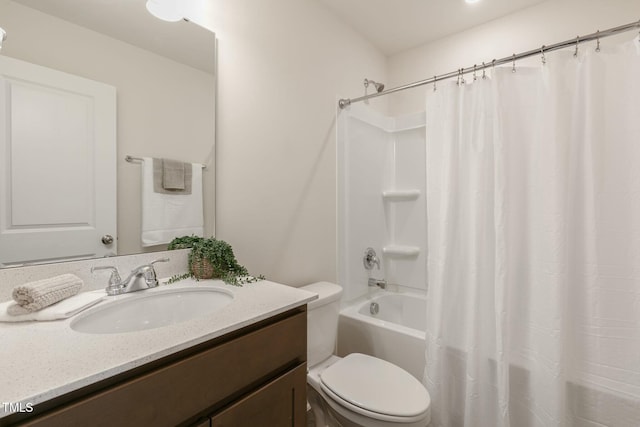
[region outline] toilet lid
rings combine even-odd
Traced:
[[[429,408],[430,400],[427,391],[422,384],[406,371],[384,360],[358,353],[353,353],[325,369],[320,375],[322,384],[340,398],[356,406],[372,412],[386,415],[402,417],[413,417],[423,413]]]

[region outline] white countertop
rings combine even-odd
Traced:
[[[205,280],[197,282],[185,280],[168,286],[173,289],[197,286],[219,287],[232,292],[234,296],[233,302],[220,310],[180,323],[155,329],[115,334],[92,334],[76,332],[69,327],[73,318],[48,322],[0,323],[0,418],[11,414],[9,407],[1,403],[18,403],[35,405],[129,370],[268,318],[304,304],[317,298],[317,294],[268,281],[246,284],[241,287],[227,285],[217,280]],[[141,293],[133,293],[122,296],[108,298],[97,306],[104,305],[111,298],[126,298]]]

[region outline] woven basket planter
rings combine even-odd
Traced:
[[[211,279],[216,277],[216,270],[208,260],[200,258],[193,258],[190,265],[190,270],[194,277],[198,279]]]

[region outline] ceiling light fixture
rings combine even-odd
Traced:
[[[481,0],[466,0],[464,1],[468,4],[472,4],[477,3]]]
[[[179,1],[173,0],[147,0],[146,5],[147,10],[155,17],[165,21],[174,22],[180,21],[184,18],[183,13],[179,6]]]
[[[2,43],[6,40],[7,36],[6,31],[2,28],[0,28],[0,51],[2,48]]]

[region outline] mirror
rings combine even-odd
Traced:
[[[115,244],[106,244],[109,248],[107,255],[123,255],[167,249],[165,245],[143,247],[141,243],[141,162],[127,162],[124,156],[166,158],[205,165],[202,174],[203,183],[204,231],[205,236],[214,236],[215,188],[215,34],[189,21],[169,22],[161,21],[147,12],[144,0],[0,0],[0,25],[7,33],[0,55],[77,76],[115,88],[115,131],[116,156],[114,176],[117,192],[115,211],[118,227],[113,231]],[[9,206],[20,196],[30,200],[21,207],[26,215],[43,207],[53,211],[56,197],[48,197],[46,203],[20,193],[16,186],[5,185],[0,203],[0,239],[7,241],[6,220],[13,212]],[[51,262],[88,257],[74,252],[75,242],[56,236],[56,257],[35,256],[18,262],[7,263],[0,257],[0,267],[43,262]],[[6,148],[0,155],[0,166],[8,174],[6,165],[17,155]],[[40,244],[27,242],[23,239],[10,246],[25,246],[24,252],[37,254]],[[88,184],[79,188],[96,188]]]

